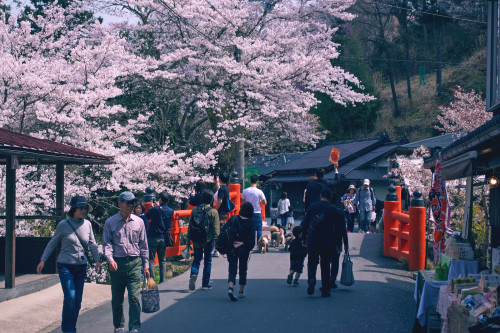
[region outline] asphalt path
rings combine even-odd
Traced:
[[[331,292],[331,298],[321,298],[319,290],[320,280],[318,267],[318,282],[314,296],[306,295],[306,266],[298,287],[292,287],[285,282],[289,267],[289,254],[282,249],[272,249],[266,254],[252,252],[249,264],[247,286],[245,290],[247,297],[234,302],[230,301],[227,295],[227,260],[223,257],[213,258],[211,283],[213,290],[201,290],[201,275],[197,282],[197,289],[193,292],[188,291],[189,271],[160,285],[160,311],[153,314],[142,314],[142,332],[215,332],[219,333],[272,332],[411,332],[416,312],[413,296],[414,282],[411,278],[411,273],[401,269],[400,262],[382,255],[383,234],[359,234],[349,234],[351,260],[353,261],[356,283],[350,287],[340,286]],[[77,328],[79,332],[113,332],[111,304],[105,304],[80,315]],[[128,319],[128,304],[125,304],[126,321]]]

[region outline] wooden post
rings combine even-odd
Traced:
[[[472,238],[472,228],[473,206],[473,177],[468,175],[466,183],[466,193],[464,213],[462,232],[462,238],[469,240]]]
[[[18,160],[16,155],[7,156],[6,171],[6,221],[5,244],[5,288],[15,288],[15,254],[16,250],[15,233],[16,196],[16,170],[18,166]]]
[[[63,219],[64,209],[64,163],[60,161],[56,162],[56,215],[59,219]]]

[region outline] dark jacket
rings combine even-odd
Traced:
[[[146,214],[146,218],[150,220],[150,222],[147,235],[149,236],[147,237],[164,238],[166,233],[170,231],[171,227],[172,220],[174,212],[173,209],[169,207],[165,204],[161,204],[160,206],[156,207],[151,207]]]
[[[303,240],[302,237],[296,237],[291,243],[289,247],[290,255],[290,260],[298,260],[303,261],[305,258],[307,254],[307,247],[304,247],[302,243]]]
[[[235,241],[243,242],[245,247],[253,248],[255,244],[255,234],[253,221],[250,219],[243,219],[237,215],[230,218],[232,224],[231,227],[234,228]],[[230,223],[229,219],[226,223]]]
[[[324,188],[328,188],[332,189],[333,186],[338,182],[340,178],[339,173],[335,173],[335,180],[325,180],[324,178],[320,178],[311,182],[307,184],[306,188],[305,201],[305,210],[307,210],[311,204],[315,202],[320,201],[320,196],[321,192]]]
[[[313,203],[309,206],[304,219],[301,224],[303,229],[303,233],[307,235],[309,226],[311,222],[316,215],[323,215],[324,219],[322,223],[318,225],[310,239],[307,239],[308,247],[310,248],[322,246],[334,246],[334,227],[336,219],[342,219],[344,222],[344,216],[341,211],[328,202],[322,200]]]
[[[343,212],[339,209],[335,207],[334,207],[338,212],[336,213],[336,217],[334,220],[334,244],[339,250],[342,248],[342,244],[344,244],[344,248],[348,248],[348,237],[346,227],[346,225]]]

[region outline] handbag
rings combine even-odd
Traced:
[[[227,197],[227,202],[228,212],[230,212],[235,208],[235,204],[228,198]]]
[[[343,285],[347,286],[351,286],[355,283],[353,272],[353,264],[351,260],[350,261],[350,256],[348,251],[346,251],[342,265],[342,270],[340,282]]]
[[[152,278],[148,278],[146,283],[146,278],[144,280],[141,292],[142,306],[142,312],[147,313],[153,313],[159,311],[160,307],[160,298],[158,288],[156,284]]]
[[[73,230],[78,240],[84,251],[84,255],[86,256],[88,262],[91,264],[95,263],[96,259],[95,261],[96,258],[93,258],[88,248],[88,243],[86,248],[84,245],[82,244],[84,244],[76,231],[76,230],[69,220],[65,220],[68,224]],[[92,260],[90,259],[91,257],[92,259]]]

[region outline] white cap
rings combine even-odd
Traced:
[[[370,185],[370,180],[368,179],[364,179],[363,184],[364,185]]]

